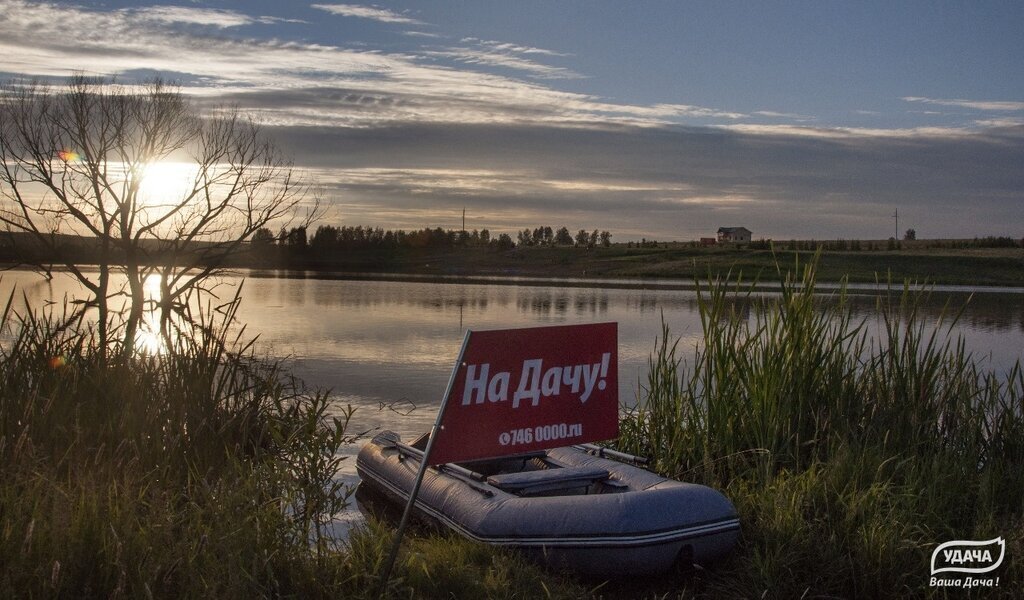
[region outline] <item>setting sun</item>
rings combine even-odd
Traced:
[[[198,166],[193,163],[169,162],[156,162],[146,166],[142,174],[140,182],[139,197],[142,202],[151,206],[158,206],[178,202],[185,198],[194,188],[198,174]]]

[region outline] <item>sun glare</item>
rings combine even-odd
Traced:
[[[166,205],[179,202],[185,198],[192,190],[198,175],[198,166],[193,163],[163,162],[159,162],[146,165],[141,178],[139,192],[140,200],[145,204],[151,206]]]

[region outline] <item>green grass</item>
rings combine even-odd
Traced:
[[[228,342],[225,333],[234,313],[230,308],[219,322],[205,323],[208,333],[177,341],[167,353],[157,356],[137,355],[117,362],[103,359],[90,332],[55,326],[59,319],[26,311],[15,317],[8,302],[2,321],[10,337],[0,351],[0,590],[18,597],[79,596],[108,597],[238,597],[303,591],[316,583],[306,562],[322,558],[329,550],[321,533],[331,515],[347,503],[347,491],[331,480],[338,466],[335,450],[352,439],[346,432],[347,414],[331,418],[326,394],[308,391],[273,363],[258,360],[251,347]]]
[[[715,284],[699,293],[703,340],[690,361],[683,363],[666,327],[655,349],[643,403],[623,420],[619,448],[653,457],[655,469],[666,475],[719,487],[736,505],[744,530],[735,556],[703,578],[699,591],[709,596],[780,597],[898,597],[928,594],[929,558],[936,544],[953,539],[1007,538],[1007,561],[1000,569],[1002,595],[1012,596],[1024,577],[1024,469],[1024,376],[1019,366],[1004,374],[981,372],[960,341],[949,335],[955,315],[931,329],[917,311],[927,293],[896,289],[880,306],[879,339],[871,340],[866,323],[853,319],[841,292],[828,302],[816,290],[813,264],[799,281],[787,281],[780,296],[754,302],[750,314],[738,308],[752,305],[744,287]]]

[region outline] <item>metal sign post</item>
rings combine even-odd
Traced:
[[[380,574],[381,584],[379,597],[384,598],[392,569],[398,553],[400,545],[427,468],[429,463],[430,454],[442,426],[442,422],[448,401],[450,395],[458,374],[464,367],[463,359],[472,331],[467,330],[455,365],[449,379],[436,420],[432,427],[428,441],[424,451],[416,478],[407,503],[404,510],[387,559]]]

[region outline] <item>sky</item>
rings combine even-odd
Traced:
[[[229,103],[257,117],[270,135],[323,190],[326,223],[410,229],[425,227],[460,228],[464,208],[467,228],[506,232],[542,226],[611,230],[614,240],[689,240],[713,235],[721,226],[745,226],[759,239],[883,239],[913,227],[919,238],[1024,237],[1024,2],[681,2],[531,1],[341,3],[300,1],[52,2],[0,0],[0,79],[59,81],[75,73],[114,77],[124,84],[160,76],[180,85],[202,111]]]

